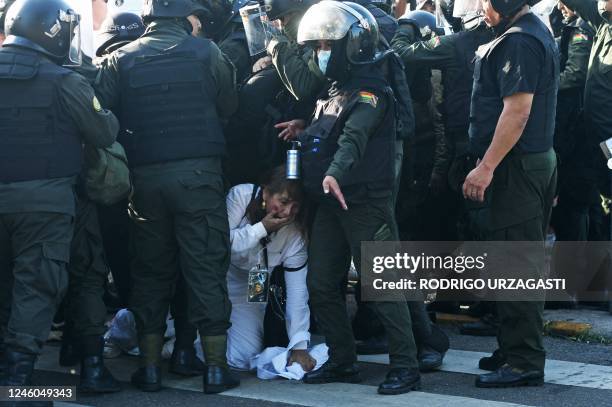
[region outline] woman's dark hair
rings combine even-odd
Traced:
[[[286,178],[286,169],[285,165],[281,165],[266,172],[260,179],[259,185],[261,187],[256,196],[247,206],[245,215],[251,224],[259,223],[266,215],[266,210],[262,208],[263,196],[263,190],[266,189],[270,195],[287,192],[289,199],[300,204],[299,212],[296,216],[295,222],[302,235],[306,238],[306,223],[308,207],[302,184],[300,180],[292,180]]]

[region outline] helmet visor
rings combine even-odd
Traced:
[[[461,18],[465,20],[477,17],[483,15],[482,0],[456,0],[454,4],[453,13],[453,17],[457,18]]]
[[[264,8],[257,4],[253,4],[240,8],[239,10],[245,33],[249,50],[249,54],[252,56],[256,56],[265,52],[267,43],[269,39],[268,18]]]
[[[446,18],[443,11],[443,7],[444,7],[447,0],[436,0],[436,5],[434,13],[436,20],[436,27],[444,29],[446,31],[447,29],[451,30],[451,25]]]
[[[340,5],[344,6],[344,4],[333,1],[323,1],[310,7],[304,15],[299,25],[297,38],[298,42],[302,44],[308,41],[329,40],[338,40],[343,38],[347,33],[349,29],[358,19],[352,14],[348,12]]]
[[[80,16],[69,9],[67,14],[66,12],[64,16],[60,16],[60,18],[66,18],[66,22],[69,22],[70,42],[70,48],[64,66],[80,66],[82,63],[82,42],[80,20]]]

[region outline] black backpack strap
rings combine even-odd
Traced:
[[[293,272],[298,271],[306,267],[308,263],[309,262],[305,262],[304,264],[298,267],[293,268],[285,267],[283,264],[283,269],[284,271]]]

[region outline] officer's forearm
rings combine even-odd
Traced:
[[[499,164],[519,140],[529,119],[533,98],[533,94],[523,93],[518,93],[511,96],[504,98],[504,107],[498,121],[492,141],[482,160],[481,165],[491,170],[495,170]]]
[[[559,90],[565,90],[575,88],[580,88],[584,87],[586,80],[590,50],[592,43],[589,41],[585,41],[584,43],[574,47],[570,47],[569,58],[565,66],[565,69],[560,74]]]
[[[603,18],[599,14],[596,0],[563,0],[563,4],[577,13],[581,17],[585,20],[598,27],[604,22]]]
[[[325,78],[316,74],[309,66],[307,61],[301,57],[299,48],[290,42],[284,41],[272,44],[269,48],[273,63],[282,81],[285,86],[297,100],[307,100],[314,99],[324,85]]]

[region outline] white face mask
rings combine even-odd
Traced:
[[[331,55],[331,50],[319,50],[317,53],[318,66],[322,73],[325,74]]]

